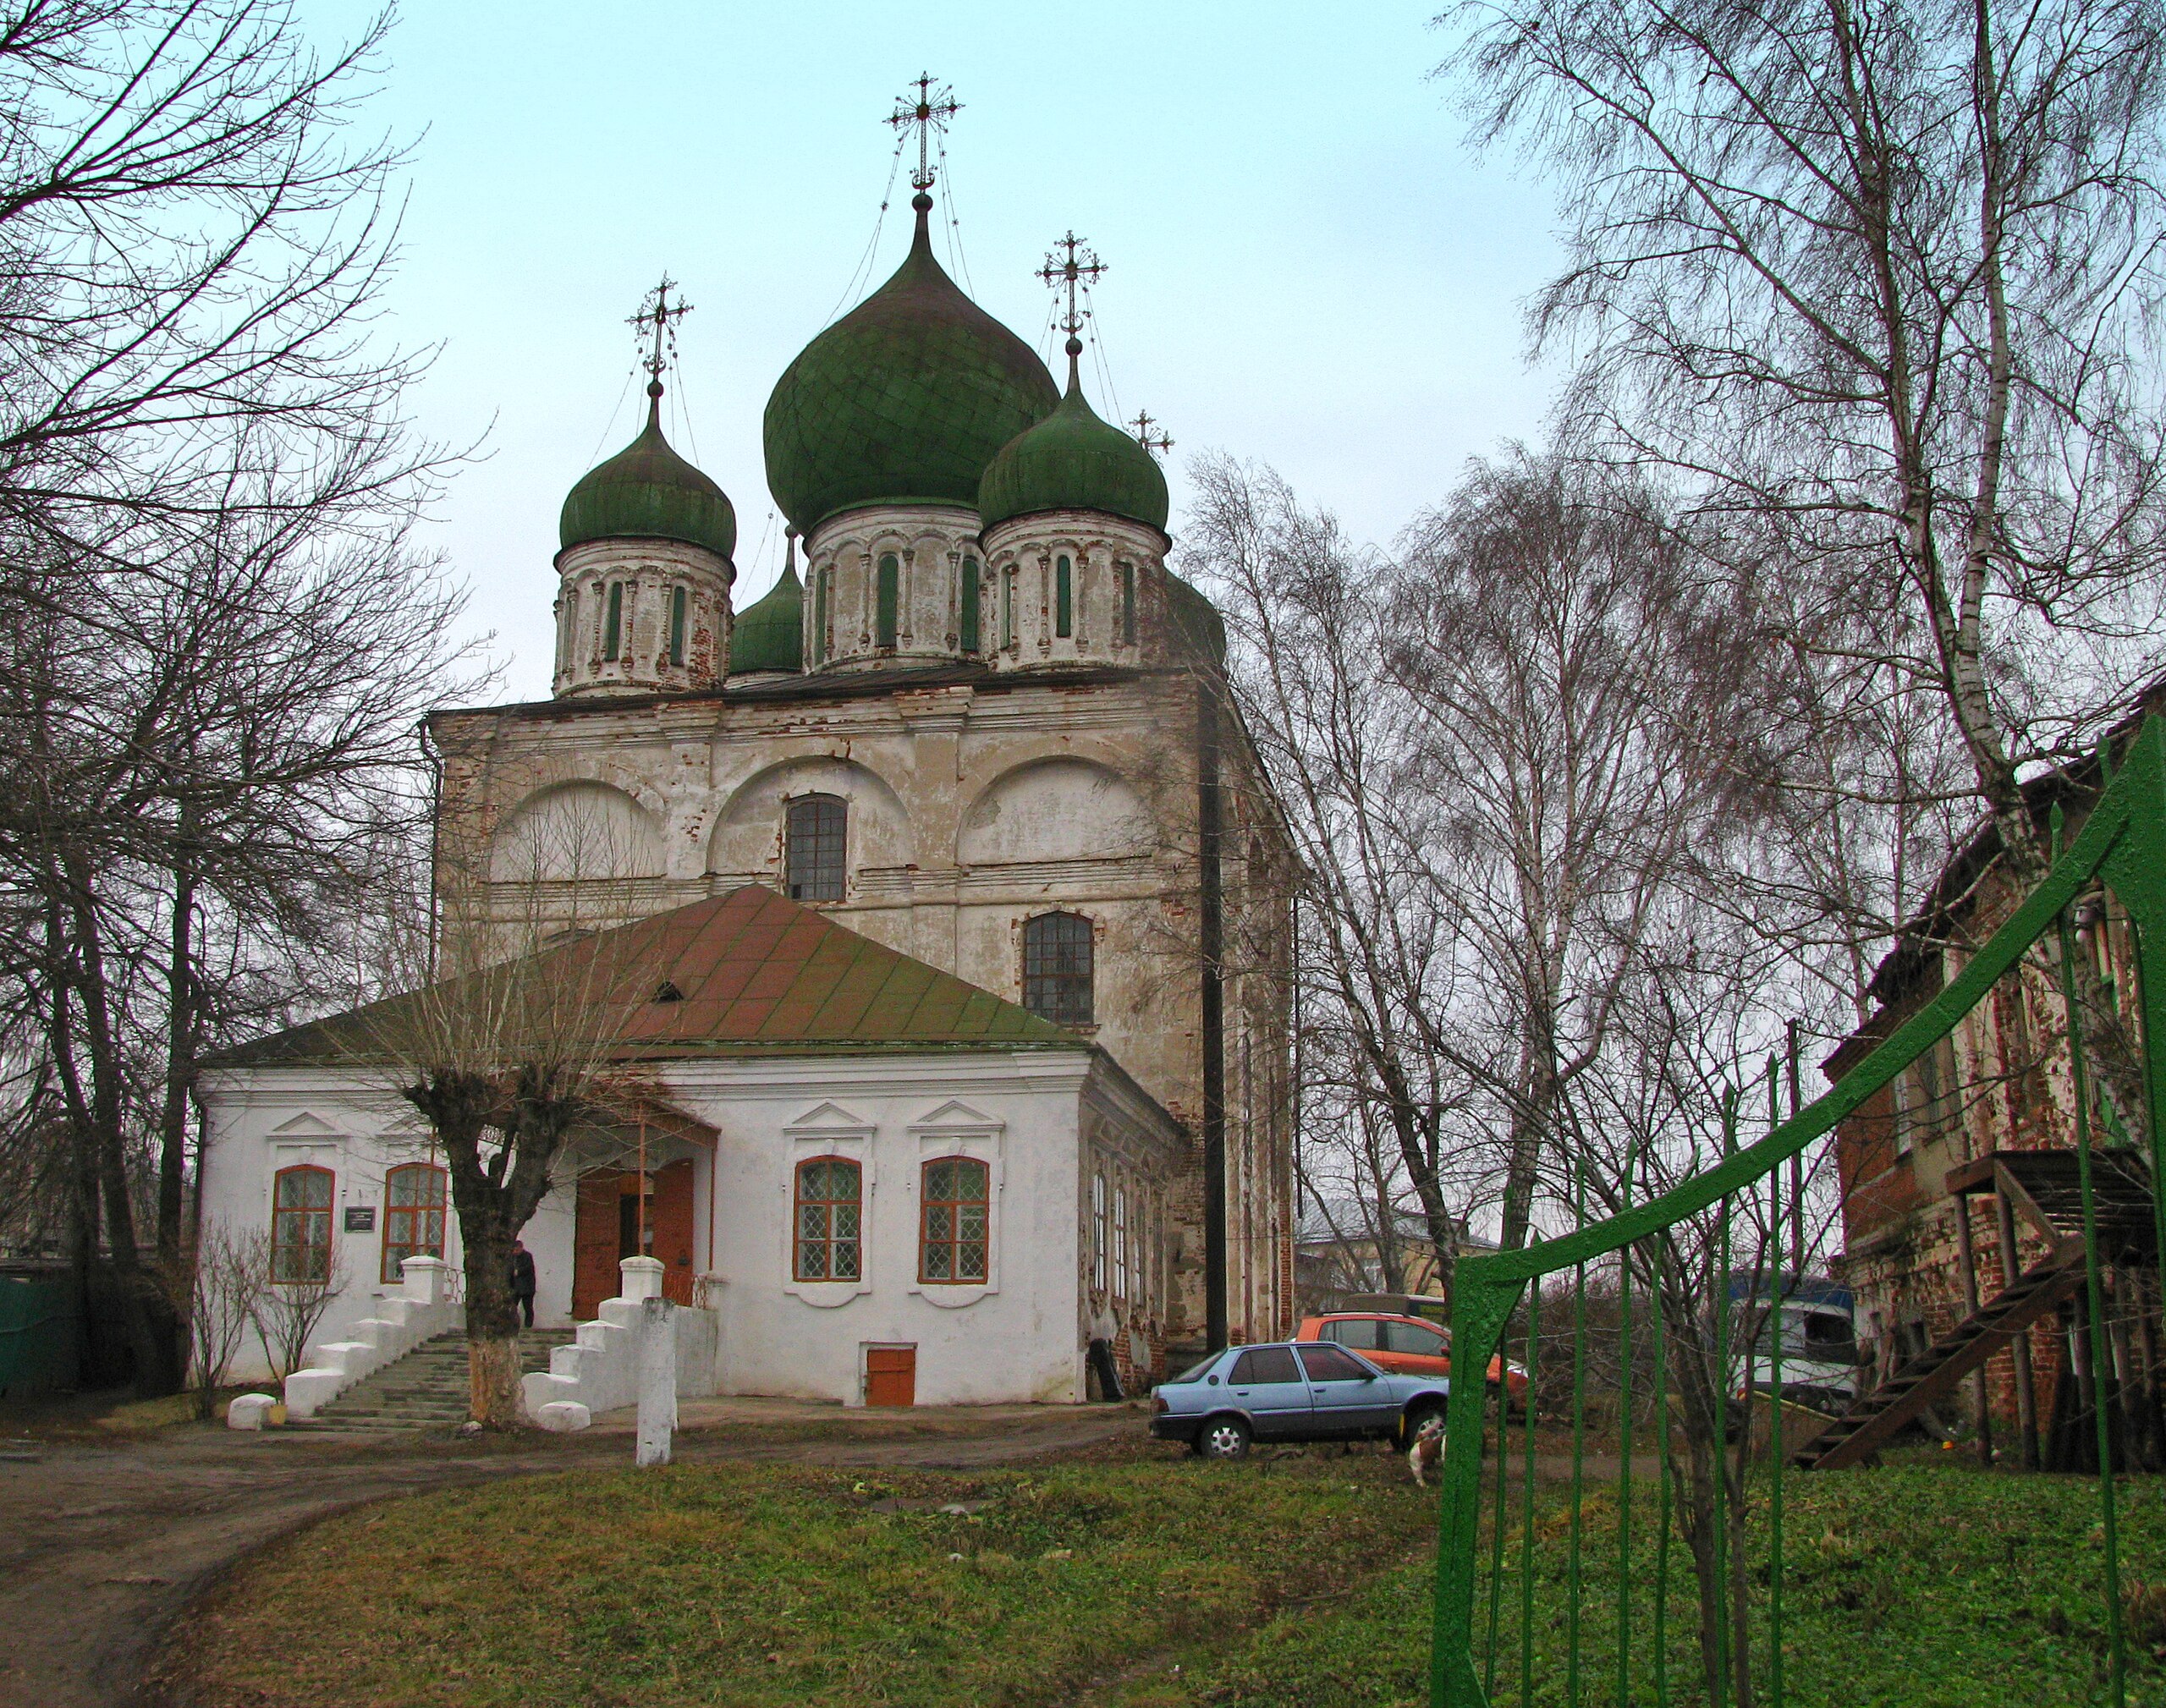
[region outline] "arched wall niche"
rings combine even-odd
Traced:
[[[654,815],[627,793],[603,783],[576,781],[545,788],[527,797],[502,823],[491,843],[491,878],[500,882],[604,881],[659,876],[666,868],[662,832]]]
[[[1149,807],[1131,784],[1108,768],[1087,760],[1056,756],[1018,766],[998,777],[977,796],[963,818],[956,849],[959,863],[972,866],[1033,862],[1148,856],[1156,849],[1157,827]]]
[[[838,797],[848,805],[847,863],[853,872],[865,866],[907,865],[915,859],[908,811],[894,790],[875,772],[859,761],[830,755],[807,755],[780,761],[755,774],[734,791],[718,816],[708,847],[707,869],[710,873],[750,874],[779,869],[785,800],[806,794],[824,794]]]

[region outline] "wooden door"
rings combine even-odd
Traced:
[[[620,1174],[612,1169],[589,1173],[579,1180],[575,1222],[574,1264],[572,1314],[576,1321],[593,1319],[602,1299],[616,1296],[620,1288],[620,1229],[619,1222]]]
[[[695,1275],[693,1191],[693,1162],[688,1157],[653,1172],[654,1189],[647,1203],[651,1222],[649,1254],[663,1263],[662,1296],[684,1307],[692,1304]]]
[[[914,1405],[915,1348],[912,1346],[867,1348],[866,1352],[866,1405],[886,1407],[910,1407]]]

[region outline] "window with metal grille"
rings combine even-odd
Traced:
[[[603,656],[606,661],[618,661],[621,656],[623,635],[623,600],[624,583],[613,581],[608,587],[604,640]]]
[[[967,557],[963,560],[959,592],[959,648],[965,655],[975,655],[980,651],[981,639],[980,602],[980,568],[976,558]]]
[[[1075,1025],[1092,1024],[1093,1013],[1091,921],[1081,915],[1058,911],[1027,920],[1024,927],[1024,1007],[1031,1013],[1059,1024]]]
[[[385,1221],[380,1275],[384,1283],[399,1282],[404,1260],[420,1255],[440,1259],[443,1255],[448,1175],[443,1169],[425,1162],[397,1166],[387,1172]]]
[[[1107,1182],[1102,1173],[1093,1176],[1091,1189],[1091,1287],[1094,1291],[1103,1293],[1108,1288],[1108,1230]]]
[[[816,574],[810,653],[811,663],[816,667],[825,662],[828,645],[827,625],[829,571],[823,568]]]
[[[687,589],[681,585],[672,590],[668,647],[669,662],[673,667],[682,667],[685,661],[685,641],[687,623],[688,595]]]
[[[1124,1300],[1130,1296],[1128,1200],[1124,1187],[1115,1187],[1113,1194],[1113,1293],[1116,1299]]]
[[[274,1178],[272,1278],[274,1282],[300,1283],[327,1282],[331,1275],[332,1211],[334,1178],[332,1171],[308,1164],[279,1170]]]
[[[989,1169],[984,1162],[961,1156],[926,1161],[921,1170],[921,1281],[937,1283],[984,1282],[987,1278]]]
[[[807,901],[838,901],[844,898],[846,862],[847,805],[838,797],[810,794],[788,802],[786,812],[786,892],[791,899]]]
[[[882,648],[896,645],[899,596],[898,558],[893,553],[882,554],[878,561],[876,597],[876,644]]]
[[[1001,645],[1003,649],[1013,647],[1014,639],[1014,611],[1016,572],[1012,566],[1004,574],[1002,579]]]
[[[861,1171],[857,1162],[829,1156],[800,1162],[795,1172],[793,1261],[794,1277],[800,1281],[855,1281],[860,1277]]]
[[[1136,638],[1135,568],[1132,563],[1123,562],[1119,567],[1120,590],[1122,606],[1121,629],[1122,644],[1129,645],[1135,645]]]
[[[1073,629],[1073,578],[1070,558],[1062,555],[1056,562],[1055,611],[1057,635],[1064,638],[1071,636]]]

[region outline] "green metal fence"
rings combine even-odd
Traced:
[[[2088,1070],[2075,1008],[2072,906],[2103,883],[2133,927],[2152,1181],[2166,1174],[2160,1116],[2165,1108],[2166,958],[2166,722],[2146,720],[2071,844],[2058,850],[2048,876],[1942,991],[1810,1106],[1799,1108],[1793,1056],[1787,1119],[1781,1117],[1775,1064],[1766,1073],[1768,1131],[1755,1144],[1734,1148],[1740,1113],[1734,1096],[1723,1112],[1724,1160],[1669,1190],[1587,1226],[1584,1169],[1574,1173],[1579,1231],[1512,1252],[1464,1259],[1456,1272],[1452,1315],[1455,1368],[1483,1371],[1500,1350],[1514,1350],[1539,1376],[1568,1359],[1570,1469],[1562,1538],[1564,1572],[1537,1573],[1537,1400],[1515,1426],[1504,1386],[1456,1381],[1449,1401],[1431,1665],[1433,1708],[1485,1708],[1500,1690],[1520,1705],[1713,1700],[1721,1708],[1746,1697],[1779,1708],[1795,1681],[1784,1678],[1785,1497],[1781,1411],[1774,1412],[1763,1521],[1748,1539],[1723,1475],[1715,1475],[1712,1537],[1718,1654],[1688,1679],[1672,1678],[1678,1622],[1698,1617],[1699,1579],[1677,1559],[1685,1548],[1668,1475],[1658,1474],[1652,1501],[1633,1490],[1635,1366],[1653,1371],[1651,1426],[1658,1455],[1674,1442],[1664,1317],[1645,1288],[1663,1277],[1660,1236],[1690,1219],[1713,1214],[1712,1365],[1717,1414],[1729,1404],[1733,1349],[1729,1276],[1734,1218],[1745,1213],[1764,1231],[1800,1214],[1798,1172],[1784,1169],[1954,1028],[2037,943],[2056,951],[2068,1032],[2086,1259],[2075,1321],[2096,1348],[2108,1343],[2095,1212]],[[1599,1654],[1589,1645],[1583,1548],[1587,1487],[1588,1270],[1603,1259],[1614,1261],[1618,1383],[1614,1490],[1617,1540],[1614,1604],[1598,1610],[1615,1630]],[[2128,1702],[2113,1446],[2104,1402],[2096,1403],[2103,1605],[2109,1649],[2108,1701]],[[1565,1336],[1545,1328],[1542,1279],[1570,1275],[1572,1321]],[[1564,1660],[1537,1669],[1534,1635],[1538,1615],[1562,1629]],[[1756,1674],[1726,1646],[1749,1628],[1767,1664]],[[2152,1192],[2161,1254],[2166,1254],[2166,1205]],[[1760,1606],[1748,1611],[1747,1576],[1767,1585]],[[1516,1608],[1519,1643],[1508,1643],[1501,1614]],[[1505,1334],[1524,1299],[1526,1311],[1508,1348]],[[1518,1464],[1519,1488],[1509,1487],[1508,1461]]]
[[[77,1345],[74,1282],[67,1277],[0,1276],[0,1397],[13,1401],[68,1390],[76,1384]]]

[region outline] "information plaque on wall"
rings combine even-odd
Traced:
[[[375,1231],[377,1210],[375,1205],[348,1205],[344,1211],[344,1231],[349,1233],[366,1233]]]

